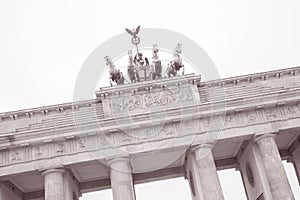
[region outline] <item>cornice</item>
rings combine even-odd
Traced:
[[[53,105],[15,111],[0,113],[0,124],[1,126],[1,121],[16,120],[24,118],[30,118],[36,116],[50,116],[54,114],[58,114],[63,113],[70,111],[74,111],[93,106],[103,106],[97,99],[90,100]],[[277,79],[281,78],[285,76],[299,76],[300,67],[293,67],[291,68],[271,71],[252,74],[240,76],[203,82],[201,82],[199,91],[203,86],[210,88],[210,87],[219,86],[224,87],[224,85],[237,85],[242,82],[246,82],[248,84],[254,83],[256,81],[266,80]],[[113,91],[117,88],[124,90],[130,87],[140,87],[142,86],[146,88],[147,84],[150,88],[150,85],[156,83],[152,81],[148,82],[144,82],[133,84],[127,84],[122,86],[102,88],[95,93],[100,95],[104,93],[109,91]],[[190,81],[195,80],[198,85],[200,77],[191,75],[186,75],[181,79],[185,80],[185,79]],[[162,80],[168,83],[172,85],[176,79],[177,78],[163,79]],[[247,98],[247,94],[246,96],[233,98],[229,99],[225,98],[222,100],[228,100],[232,101],[243,98]],[[284,90],[272,92],[274,94],[285,91]],[[272,93],[266,93],[269,95]],[[260,95],[266,95],[265,93]],[[217,103],[216,101],[212,103]],[[287,90],[291,91],[292,89]],[[228,102],[225,103],[228,104]]]
[[[213,86],[236,85],[240,83],[243,82],[250,84],[253,83],[257,81],[262,81],[262,80],[266,81],[274,79],[278,79],[281,78],[285,76],[299,76],[300,68],[300,66],[296,66],[298,67],[293,67],[282,69],[275,70],[250,74],[237,76],[226,78],[221,79],[211,80],[205,82],[201,82],[201,85],[205,85],[210,87]]]
[[[122,136],[122,130],[127,130],[130,128],[131,132],[135,132],[137,134],[146,130],[154,128],[157,126],[165,126],[169,124],[178,124],[199,123],[202,130],[198,130],[193,134],[200,134],[209,131],[213,131],[213,126],[210,125],[215,118],[220,119],[224,125],[222,127],[222,131],[233,128],[241,128],[252,125],[258,125],[283,121],[300,118],[300,105],[297,97],[284,103],[259,106],[257,104],[249,105],[243,109],[242,107],[226,107],[226,109],[219,112],[213,111],[215,112],[200,112],[200,114],[195,113],[195,108],[191,108],[190,111],[184,114],[179,118],[175,115],[166,114],[169,116],[163,120],[159,119],[142,121],[138,126],[133,127],[129,124],[121,124],[117,127],[114,125],[107,126],[95,123],[88,128],[80,129],[80,126],[76,129],[57,129],[55,133],[50,129],[47,131],[38,130],[25,133],[20,133],[16,135],[12,134],[14,138],[14,142],[10,142],[9,137],[1,137],[2,141],[0,143],[0,149],[4,150],[8,148],[12,149],[29,146],[51,143],[59,143],[59,142],[72,140],[78,138],[87,138],[96,135],[102,135],[116,137],[121,134]]]
[[[257,110],[279,108],[292,105],[299,105],[300,88],[296,95],[293,91],[290,96],[284,93],[280,95],[276,95],[276,99],[269,95],[264,102],[257,97],[248,100],[246,105],[243,100],[239,105],[234,101],[225,105],[224,104],[220,106],[208,104],[197,106],[193,106],[170,110],[165,113],[166,118],[160,119],[153,119],[147,114],[143,114],[134,116],[130,116],[136,125],[128,124],[127,121],[128,121],[127,117],[120,118],[100,119],[96,119],[93,121],[82,123],[65,125],[65,126],[50,127],[38,129],[29,129],[28,131],[10,132],[1,135],[0,140],[0,149],[5,143],[12,147],[15,145],[27,144],[26,140],[28,140],[40,138],[41,142],[52,140],[54,135],[56,139],[58,138],[69,139],[78,135],[85,135],[97,132],[101,132],[107,134],[112,134],[123,129],[125,130],[129,128],[138,129],[166,123],[171,123],[195,119],[209,119],[213,116],[219,115],[221,116],[232,115],[243,112],[252,112]],[[10,136],[14,138],[14,142],[11,142]],[[116,121],[118,124],[116,127]]]
[[[150,90],[155,88],[153,87],[162,88],[172,88],[177,87],[181,85],[188,84],[199,84],[201,80],[201,76],[199,75],[192,74],[189,74],[180,76],[173,77],[160,79],[143,82],[132,83],[121,85],[107,87],[103,87],[98,91],[96,91],[96,94],[97,98],[103,98],[121,93],[133,93],[145,91]]]
[[[53,140],[51,141],[31,144],[28,140],[26,145],[20,143],[12,148],[11,143],[7,143],[7,148],[0,151],[0,166],[4,166],[33,161],[33,160],[48,159],[56,157],[67,156],[88,151],[93,152],[103,151],[102,155],[106,155],[104,151],[108,150],[137,145],[145,143],[152,144],[150,143],[160,142],[182,138],[199,136],[203,134],[208,134],[214,130],[213,122],[218,119],[216,115],[209,118],[197,118],[184,121],[166,123],[157,130],[157,125],[149,127],[136,128],[131,130],[130,137],[120,129],[114,131],[109,133],[101,132],[98,126],[98,131],[93,134],[87,134],[83,137],[77,136],[77,137]],[[300,118],[300,103],[288,104],[281,105],[277,105],[273,107],[264,107],[248,111],[237,111],[230,113],[226,113],[223,119],[224,123],[222,130],[228,133],[230,129],[246,128],[249,126],[256,126],[256,132],[247,132],[246,135],[253,135],[259,133],[257,128],[260,127],[261,131],[275,132],[279,130],[296,128]],[[225,134],[221,139],[229,138],[233,136]],[[278,129],[265,130],[271,125]],[[289,126],[284,122],[295,121]],[[192,143],[194,145],[202,144],[199,140],[200,143]],[[4,143],[1,147],[5,147]]]
[[[2,121],[11,119],[12,120],[17,120],[23,118],[30,118],[36,116],[40,116],[56,114],[63,113],[67,111],[76,110],[78,110],[82,108],[91,107],[91,105],[95,105],[99,102],[95,99],[83,101],[78,102],[74,102],[59,104],[46,106],[33,108],[19,110],[0,113],[0,122]]]

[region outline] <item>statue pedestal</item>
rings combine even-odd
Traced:
[[[160,112],[192,106],[198,106],[200,103],[200,98],[197,85],[200,83],[201,77],[200,75],[188,74],[189,75],[178,76],[170,78],[161,79],[115,86],[100,88],[100,90],[96,92],[97,99],[102,101],[104,114],[104,118],[114,118],[130,116],[140,114],[155,113],[155,111]]]

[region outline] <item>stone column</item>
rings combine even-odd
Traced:
[[[258,199],[273,200],[266,174],[266,172],[257,144],[253,141],[249,141],[248,145],[242,145],[237,155],[237,160],[239,165],[238,169],[241,173],[241,175],[248,200],[256,200]]]
[[[275,139],[276,135],[272,134],[263,134],[265,135],[257,136],[253,139],[257,144],[260,152],[263,163],[265,167],[267,179],[269,184],[273,199],[274,200],[294,200],[294,197],[289,184],[281,159],[277,146]]]
[[[185,178],[188,179],[192,200],[205,200],[203,196],[202,188],[199,173],[199,169],[197,165],[197,161],[196,161],[194,152],[192,151],[188,151],[187,154],[187,156],[185,164],[185,169],[186,173],[185,174]]]
[[[64,177],[64,194],[65,200],[79,200],[79,198],[81,194],[79,189],[79,185],[77,180],[76,179],[72,177],[72,173],[68,170],[65,170]]]
[[[201,184],[203,194],[203,198],[206,200],[224,200],[223,192],[222,191],[215,164],[212,152],[213,145],[211,144],[204,144],[193,148],[192,151],[194,152],[197,165],[198,169],[198,173]]]
[[[66,172],[62,169],[50,169],[44,172],[43,173],[44,177],[45,193],[45,200],[64,200],[64,172]]]
[[[23,198],[21,192],[18,194],[18,192],[10,187],[12,186],[5,183],[6,182],[1,182],[0,185],[0,200],[22,200]]]
[[[292,153],[292,160],[291,158],[296,174],[298,179],[298,183],[300,186],[300,146],[298,142],[297,140],[297,142],[298,144],[294,151]]]
[[[132,172],[130,162],[128,158],[116,158],[109,161],[110,171],[110,176],[113,195],[114,200],[135,200],[135,194],[132,176]]]

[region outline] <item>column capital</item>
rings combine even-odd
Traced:
[[[132,170],[129,157],[119,157],[115,158],[107,159],[108,165],[109,165],[110,177],[113,195],[113,199],[116,200],[135,200],[135,195],[132,177]]]
[[[194,155],[190,157],[190,167],[188,176],[192,193],[194,199],[217,200],[224,200],[224,198],[222,190],[218,176],[216,167],[214,159],[212,152],[213,146],[214,148],[214,143],[205,143],[196,146],[191,149],[192,152],[194,152]]]
[[[205,144],[200,144],[195,146],[191,148],[191,151],[194,152],[198,150],[198,149],[202,149],[206,148],[212,150],[214,146],[214,144],[212,143],[203,143]]]
[[[129,157],[121,157],[117,158],[113,158],[107,159],[107,162],[110,167],[113,163],[118,162],[125,162],[129,164],[130,164],[130,160]]]
[[[45,198],[45,200],[64,200],[65,198],[64,178],[64,173],[65,171],[61,168],[51,168],[53,169],[49,169],[42,173],[44,177]]]
[[[62,168],[52,168],[54,169],[49,169],[45,170],[42,174],[43,176],[50,173],[65,173],[65,170]]]
[[[276,134],[270,133],[266,133],[268,134],[256,135],[255,135],[253,140],[257,143],[259,140],[270,137],[275,138],[276,138]]]
[[[266,175],[269,185],[272,196],[274,200],[278,200],[285,199],[293,200],[294,199],[292,191],[285,171],[277,145],[275,139],[273,139],[277,136],[274,134],[266,134],[254,138],[254,139],[257,144],[265,170]]]

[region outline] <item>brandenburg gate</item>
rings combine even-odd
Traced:
[[[135,184],[184,176],[189,183],[192,200],[224,200],[217,170],[234,168],[240,171],[246,194],[249,200],[290,200],[294,198],[281,160],[292,162],[299,179],[300,169],[300,67],[285,69],[210,81],[202,81],[200,76],[191,74],[101,88],[95,92],[95,98],[90,100],[3,113],[0,114],[0,200],[78,200],[82,193],[112,188],[114,200],[135,200]]]

